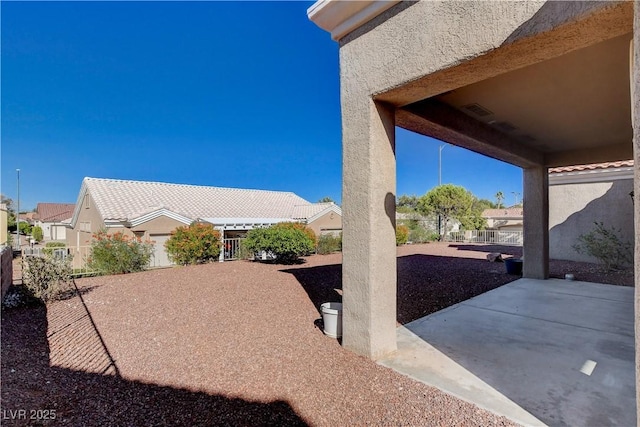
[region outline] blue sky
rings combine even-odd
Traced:
[[[17,167],[20,171],[21,208],[32,209],[39,202],[75,202],[84,176],[290,191],[314,202],[326,195],[341,202],[341,133],[339,87],[338,44],[306,17],[306,10],[313,2],[1,2],[2,65],[1,70],[1,191],[15,200],[17,191]],[[442,153],[442,181],[462,185],[481,198],[492,198],[498,190],[507,195],[506,203],[514,201],[513,192],[522,193],[522,170],[447,144]],[[422,194],[438,183],[438,141],[397,129],[397,194]]]

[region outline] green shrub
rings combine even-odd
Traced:
[[[165,247],[170,260],[179,265],[200,264],[210,262],[217,260],[221,250],[220,246],[221,242],[220,236],[220,232],[214,229],[213,225],[201,223],[192,223],[191,225],[179,227],[172,232],[171,236],[165,243]]]
[[[408,241],[415,243],[422,243],[434,241],[438,240],[439,236],[437,232],[431,231],[421,226],[411,229],[410,227],[409,232]]]
[[[596,258],[600,260],[607,271],[622,269],[633,262],[633,245],[628,241],[622,241],[618,234],[622,232],[614,228],[606,229],[602,222],[595,222],[595,228],[589,233],[581,235],[577,238],[577,243],[573,245],[573,249],[580,254],[585,254]]]
[[[399,246],[407,243],[409,235],[409,230],[406,226],[402,225],[398,225],[397,227],[396,225],[396,245]]]
[[[152,243],[147,241],[143,242],[139,237],[131,237],[120,232],[108,235],[106,231],[102,230],[93,235],[94,240],[91,243],[90,254],[87,260],[87,266],[89,270],[93,270],[103,275],[122,274],[141,271],[145,270],[149,265],[154,248]]]
[[[66,246],[67,245],[63,242],[59,242],[56,241],[52,242],[47,242],[43,251],[44,254],[49,256],[53,254],[56,248],[65,248]]]
[[[31,231],[32,238],[37,242],[41,242],[43,239],[43,231],[41,227],[39,226],[34,226]]]
[[[280,223],[267,228],[261,228],[250,230],[244,242],[244,248],[254,254],[258,254],[264,251],[268,254],[275,256],[276,262],[284,264],[289,264],[297,262],[300,256],[311,254],[315,247],[315,241],[305,227],[295,223]]]
[[[337,236],[329,234],[324,235],[320,235],[317,241],[316,253],[321,254],[328,254],[341,251],[342,245],[342,239],[341,235]]]
[[[24,285],[32,296],[44,302],[61,298],[73,293],[73,289],[71,276],[72,272],[71,263],[72,257],[59,258],[48,256],[41,257],[31,256],[25,256],[23,260],[22,272]]]

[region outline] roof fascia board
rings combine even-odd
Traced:
[[[397,0],[371,1],[319,0],[307,9],[307,15],[309,19],[322,29],[330,33],[333,40],[337,41],[346,35],[379,15],[401,1]]]
[[[144,223],[152,220],[162,216],[166,216],[167,217],[183,223],[187,225],[191,224],[193,221],[192,219],[171,211],[163,208],[146,214],[139,217],[133,219],[129,221],[130,227],[135,227]]]

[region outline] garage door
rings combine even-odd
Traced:
[[[151,260],[151,267],[163,267],[172,265],[172,263],[170,262],[165,250],[164,245],[170,236],[169,234],[160,234],[158,235],[150,235],[150,239],[155,242],[154,247],[155,250]]]

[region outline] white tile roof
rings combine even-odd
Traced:
[[[300,205],[295,206],[292,214],[292,218],[298,220],[307,219],[312,217],[318,214],[335,205],[332,201],[327,203],[316,203]]]
[[[95,178],[84,178],[78,202],[80,207],[85,188],[90,194],[92,200],[104,220],[128,221],[161,209],[165,209],[180,215],[193,219],[212,217],[219,218],[293,218],[294,212],[299,213],[302,208],[312,210],[313,204],[291,192],[228,188],[212,187],[191,185]]]

